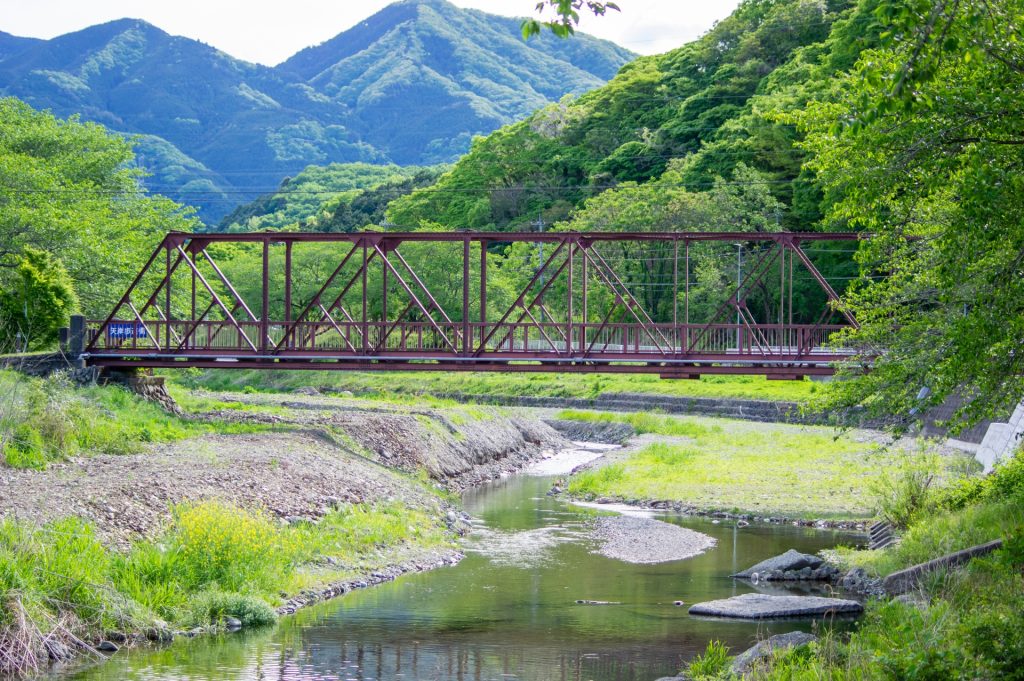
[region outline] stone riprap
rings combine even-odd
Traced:
[[[816,636],[803,632],[796,631],[773,636],[758,643],[735,658],[731,667],[732,673],[741,676],[748,674],[756,667],[766,666],[766,662],[774,653],[791,648],[805,645],[817,640]]]
[[[777,596],[755,593],[749,593],[727,599],[722,599],[696,604],[689,609],[689,614],[694,615],[747,619],[768,619],[798,617],[810,617],[829,614],[857,614],[863,612],[863,606],[855,601],[842,599],[808,596]]]
[[[782,555],[767,559],[745,570],[731,575],[736,578],[755,579],[770,581],[777,580],[822,580],[834,578],[838,573],[836,569],[826,565],[824,560],[817,556],[806,554],[791,549]]]

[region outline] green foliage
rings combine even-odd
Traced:
[[[585,200],[626,181],[644,182],[659,177],[672,159],[686,159],[685,172],[664,182],[701,195],[720,181],[768,191],[783,204],[777,222],[807,230],[816,215],[816,198],[800,167],[806,154],[792,145],[799,137],[792,124],[776,120],[774,111],[796,108],[844,64],[828,58],[830,29],[855,13],[850,2],[821,3],[793,0],[782,2],[746,2],[700,39],[663,55],[640,58],[626,65],[610,83],[575,100],[551,104],[524,120],[475,141],[470,151],[435,186],[395,201],[388,216],[396,224],[417,225],[429,220],[449,227],[517,229],[541,215],[549,222],[563,220]],[[762,174],[754,185],[735,173],[741,164]],[[844,29],[859,38],[870,30],[860,21]],[[798,224],[789,220],[787,209],[798,202],[799,216],[805,220]],[[716,223],[721,230],[733,226],[727,223]]]
[[[563,38],[573,35],[579,20],[579,10],[585,7],[596,16],[602,16],[609,10],[620,10],[615,3],[590,0],[544,0],[536,4],[536,10],[542,13],[549,8],[555,13],[556,20],[540,22],[534,19],[523,20],[521,29],[523,37],[528,38],[541,34],[542,27],[550,29],[554,35]]]
[[[69,287],[77,294],[83,313],[95,316],[106,311],[123,292],[134,275],[134,268],[121,266],[125,263],[140,263],[150,254],[155,238],[168,230],[188,231],[193,223],[180,208],[165,198],[147,196],[138,186],[138,173],[127,166],[132,159],[131,143],[95,124],[55,118],[52,114],[38,112],[14,98],[0,99],[0,184],[4,187],[0,210],[0,287],[17,302],[25,288],[41,298],[33,312],[45,315],[38,338],[52,340],[52,325],[75,306]],[[0,331],[1,346],[14,332]],[[66,268],[70,283],[57,264],[58,260]]]
[[[694,659],[687,666],[687,671],[691,677],[697,681],[708,679],[714,679],[725,673],[729,666],[729,648],[722,642],[712,639],[708,644],[705,652]]]
[[[852,70],[837,77],[824,94],[793,119],[806,133],[805,147],[813,157],[807,168],[816,174],[824,191],[827,226],[858,228],[873,233],[858,257],[864,277],[844,301],[862,325],[844,341],[874,363],[866,375],[853,360],[847,370],[856,380],[837,383],[828,405],[838,410],[861,404],[873,415],[888,416],[895,426],[905,426],[950,395],[968,396],[963,410],[952,419],[953,426],[1012,409],[1024,389],[1018,349],[1024,339],[1024,279],[1020,275],[1020,260],[1024,247],[1020,161],[1024,72],[1020,65],[1019,0],[1002,0],[991,3],[906,3],[886,0],[873,3],[885,38],[880,48],[863,52]],[[926,385],[932,393],[920,401],[917,392]]]
[[[90,639],[111,630],[136,631],[152,625],[187,627],[221,624],[226,616],[238,618],[246,627],[274,623],[277,618],[273,605],[280,602],[281,592],[293,593],[350,575],[352,568],[375,569],[389,559],[383,552],[409,545],[428,547],[443,544],[448,538],[438,519],[397,503],[376,507],[355,506],[328,513],[319,525],[281,527],[259,512],[251,512],[221,502],[207,501],[176,507],[170,527],[158,541],[139,541],[123,554],[102,545],[90,523],[71,517],[38,528],[9,518],[0,521],[0,635],[20,634],[22,642],[36,626],[45,638],[57,625],[72,622],[76,634]],[[333,557],[332,570],[307,570],[326,556]],[[6,659],[0,661],[0,673],[12,672]],[[30,627],[20,620],[24,613]]]
[[[348,206],[364,194],[386,184],[391,186],[423,173],[432,176],[437,173],[414,166],[374,165],[363,163],[336,163],[325,166],[308,166],[293,178],[285,178],[276,192],[264,195],[249,203],[238,207],[220,221],[219,229],[225,231],[253,231],[291,227],[311,231],[336,231],[329,227],[343,205]],[[367,222],[356,226],[361,229]]]
[[[120,387],[73,387],[60,376],[43,379],[29,378],[12,371],[0,371],[0,453],[7,465],[18,467],[43,468],[50,462],[81,453],[129,454],[139,451],[146,443],[178,440],[217,429],[222,432],[252,432],[254,426],[191,422],[168,413],[155,404],[142,399]]]
[[[13,277],[0,288],[0,353],[15,351],[30,351],[50,348],[57,342],[59,329],[68,325],[70,314],[76,311],[78,304],[71,279],[62,263],[47,252],[27,246],[18,260]]]
[[[695,420],[668,416],[661,416],[648,412],[640,412],[623,414],[604,412],[573,410],[563,410],[558,413],[557,418],[562,419],[595,422],[620,422],[627,423],[633,427],[638,434],[650,433],[669,436],[678,436],[695,438],[724,432],[722,426],[705,424]]]
[[[325,391],[349,391],[378,398],[431,395],[441,397],[453,395],[483,395],[557,397],[595,397],[602,394],[627,393],[704,397],[734,398],[802,402],[808,400],[815,392],[816,384],[810,381],[771,381],[759,376],[706,376],[698,380],[665,380],[655,375],[556,374],[497,372],[461,372],[453,373],[431,372],[320,372],[313,374],[277,371],[219,371],[213,370],[193,379],[190,384],[216,390],[240,390],[247,386],[259,386],[267,389],[289,391],[302,386],[312,386]]]
[[[290,564],[290,548],[279,529],[269,518],[259,513],[245,513],[234,507],[213,500],[180,506],[174,510],[173,528],[169,538],[169,551],[175,554],[176,573],[184,588],[195,591],[212,585],[231,591],[247,589],[268,590],[281,581]]]
[[[191,599],[183,622],[193,626],[202,626],[212,624],[222,624],[225,618],[229,616],[238,619],[244,627],[261,626],[275,623],[278,618],[276,611],[262,599],[253,596],[213,590],[200,593]]]
[[[81,520],[69,518],[51,524],[44,528],[33,529],[10,519],[0,520],[0,593],[6,594],[4,602],[0,607],[0,630],[14,625],[12,608],[18,604],[34,617],[40,617],[45,632],[53,628],[55,622],[46,622],[42,615],[64,609],[75,611],[83,621],[96,626],[119,627],[132,615],[131,609],[114,593],[108,576],[111,564],[110,554],[99,542],[92,527]]]
[[[870,490],[873,495],[881,517],[897,528],[906,528],[928,505],[931,488],[942,471],[942,463],[938,455],[923,451],[916,454],[909,454],[895,466],[884,470],[871,483]]]
[[[985,558],[975,560],[960,570],[938,575],[924,584],[918,596],[922,602],[919,606],[897,600],[868,602],[865,618],[849,636],[830,636],[820,640],[811,655],[787,656],[757,678],[772,680],[795,679],[976,679],[981,678],[1020,679],[1024,655],[1024,612],[1019,605],[1020,594],[1024,588],[1020,555],[1002,551]],[[922,519],[921,525],[930,524],[930,519]]]

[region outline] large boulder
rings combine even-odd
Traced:
[[[791,548],[786,553],[763,561],[745,570],[730,576],[740,578],[751,578],[754,573],[761,574],[795,572],[807,568],[812,571],[818,569],[824,564],[824,560],[817,556],[801,553]]]
[[[776,652],[795,647],[802,646],[817,640],[816,636],[803,632],[796,631],[773,636],[758,643],[746,651],[737,656],[734,660],[731,669],[734,674],[741,676],[745,675],[752,671],[755,667],[764,666],[768,658]]]
[[[755,593],[747,593],[739,596],[696,604],[689,609],[690,615],[696,615],[748,619],[767,619],[797,617],[810,617],[829,614],[857,614],[863,612],[863,606],[859,603],[851,600],[809,596],[777,596]]]

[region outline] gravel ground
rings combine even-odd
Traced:
[[[317,519],[337,504],[398,500],[440,516],[447,510],[432,490],[404,474],[426,470],[439,486],[454,490],[522,468],[565,441],[540,421],[490,413],[481,418],[461,418],[455,424],[443,410],[374,408],[371,403],[327,398],[284,398],[260,400],[278,408],[274,413],[228,410],[204,417],[264,423],[282,427],[278,432],[232,435],[210,435],[152,447],[137,455],[100,455],[71,458],[40,471],[0,467],[0,518],[13,517],[40,524],[72,515],[93,521],[103,542],[124,548],[140,536],[155,537],[169,519],[171,507],[178,502],[215,498],[247,508],[259,508],[283,520],[299,518]],[[252,396],[231,394],[223,397],[248,402]]]
[[[630,516],[614,516],[597,518],[592,536],[601,543],[597,553],[607,557],[633,563],[656,563],[681,560],[701,554],[715,546],[717,541],[708,535],[650,518]]]

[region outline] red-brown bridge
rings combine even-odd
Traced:
[[[88,364],[112,367],[190,367],[304,369],[460,370],[657,373],[667,378],[690,378],[705,373],[764,374],[777,379],[829,373],[846,354],[827,345],[830,335],[857,322],[834,307],[838,295],[808,255],[828,243],[857,241],[859,235],[844,233],[599,233],[367,232],[350,234],[262,232],[239,234],[167,234],[106,320],[85,321],[83,357]],[[735,285],[713,291],[703,288],[702,317],[698,323],[694,264],[702,259],[724,261],[737,273]],[[794,323],[794,280],[813,281],[820,306],[811,319]],[[498,257],[492,250],[507,245],[513,257]],[[747,304],[755,296],[760,320]]]

